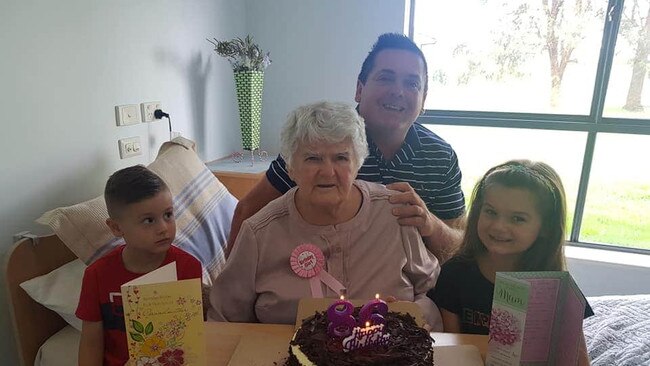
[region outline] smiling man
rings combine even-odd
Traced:
[[[461,188],[461,174],[455,152],[447,142],[415,121],[423,110],[428,84],[427,63],[421,50],[407,36],[389,33],[381,35],[364,61],[358,78],[355,99],[358,104],[358,111],[365,121],[369,153],[357,175],[358,179],[385,184],[390,188],[402,192],[391,197],[391,202],[405,205],[395,205],[393,212],[400,224],[417,228],[428,249],[443,262],[461,240],[465,209],[464,197]],[[266,173],[266,179],[262,179],[237,205],[228,242],[228,254],[231,250],[242,222],[254,214],[271,201],[295,186],[287,171],[285,162],[279,156],[271,165]]]

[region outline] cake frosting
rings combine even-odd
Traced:
[[[390,335],[389,345],[374,346],[347,352],[344,351],[342,339],[330,337],[327,330],[329,323],[326,312],[318,312],[304,320],[301,326],[295,333],[289,347],[289,356],[285,364],[287,366],[311,366],[386,365],[433,365],[433,355],[432,340],[428,331],[418,326],[412,315],[393,312],[389,311],[385,317],[384,331]],[[360,310],[356,307],[355,314]]]

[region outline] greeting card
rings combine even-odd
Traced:
[[[490,322],[490,330],[486,365],[499,366],[528,365],[575,365],[579,355],[579,346],[582,335],[582,323],[586,301],[582,293],[568,272],[498,272],[496,277],[493,304]]]
[[[201,283],[200,278],[177,281],[175,261],[125,284],[121,286],[130,363],[134,365],[206,365],[203,315],[202,308]]]

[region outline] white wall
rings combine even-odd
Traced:
[[[650,294],[650,263],[648,255],[616,252],[596,249],[576,247],[566,247],[567,264],[572,275],[586,296],[619,295],[642,294]]]
[[[650,294],[650,268],[641,266],[624,265],[612,263],[585,260],[569,259],[568,264],[570,272],[586,296],[591,296],[631,294]]]
[[[379,34],[387,32],[403,32],[405,0],[323,0],[248,0],[246,11],[248,28],[263,49],[270,51],[273,62],[265,74],[265,86],[263,106],[262,148],[278,152],[279,130],[289,112],[299,105],[325,99],[353,103],[357,76],[364,59]]]
[[[139,163],[147,164],[154,157],[159,146],[167,136],[166,122],[119,127],[115,126],[114,105],[160,100],[171,117],[175,129],[198,142],[201,156],[205,159],[219,158],[238,147],[238,125],[226,122],[238,120],[236,103],[232,85],[232,72],[227,62],[215,55],[205,37],[229,38],[246,33],[245,3],[239,1],[197,0],[92,0],[37,1],[33,0],[2,0],[0,4],[0,202],[0,255],[4,256],[11,243],[12,234],[23,230],[44,231],[32,222],[44,211],[63,205],[70,205],[99,195],[109,174],[117,169]],[[5,287],[0,285],[0,340],[1,365],[17,364],[7,311]],[[118,138],[140,136],[145,146],[143,156],[120,160],[117,148]]]

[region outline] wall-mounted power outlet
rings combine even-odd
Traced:
[[[130,125],[140,123],[140,114],[138,110],[138,105],[134,104],[130,104],[132,105],[127,105],[115,106],[116,122],[118,126]]]
[[[142,153],[140,137],[136,136],[136,137],[125,138],[118,141],[120,156],[121,159],[123,159],[139,155],[143,154]]]
[[[140,106],[142,117],[142,122],[151,122],[155,120],[154,115],[154,111],[157,109],[162,109],[162,103],[158,101],[154,102],[145,102],[140,104]]]

